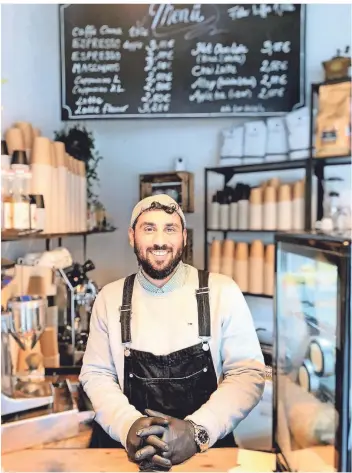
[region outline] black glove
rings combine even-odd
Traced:
[[[158,437],[163,435],[169,422],[165,418],[149,416],[151,417],[142,417],[136,420],[132,425],[128,433],[126,441],[126,448],[129,460],[138,463],[146,459],[151,457],[153,464],[163,467],[167,469],[171,467],[171,463],[168,459],[156,454],[158,450],[162,452],[168,452],[168,445]],[[148,445],[145,447],[144,439],[148,439]],[[140,436],[140,432],[145,432],[145,437]]]
[[[156,418],[162,418],[168,421],[168,428],[166,428],[161,440],[167,444],[169,448],[167,452],[162,453],[162,457],[170,459],[173,465],[182,463],[192,457],[197,453],[197,447],[194,435],[194,428],[191,422],[179,419],[154,411],[148,409],[144,412],[149,416]],[[138,434],[142,438],[146,438],[147,443],[149,443],[148,438],[148,431],[144,429]]]

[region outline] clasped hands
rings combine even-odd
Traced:
[[[161,413],[147,409],[145,412],[148,416],[137,419],[131,427],[127,436],[126,448],[129,459],[134,462],[147,464],[151,467],[166,469],[170,469],[173,464],[179,464],[192,457],[197,451],[197,447],[194,438],[194,430],[193,426],[190,422],[165,415]]]

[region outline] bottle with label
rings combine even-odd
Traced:
[[[28,181],[27,177],[24,172],[18,172],[15,176],[14,182],[13,205],[13,229],[18,230],[26,230],[30,229],[30,199],[26,188],[26,184]]]
[[[14,198],[13,193],[14,185],[13,187],[14,181],[14,172],[10,170],[6,171],[2,171],[2,229],[9,230],[13,229],[13,208]]]

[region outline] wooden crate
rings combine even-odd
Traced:
[[[148,174],[140,175],[140,199],[151,196],[155,193],[166,193],[176,200],[185,213],[194,213],[194,177],[193,173],[185,172],[167,172],[165,173]]]

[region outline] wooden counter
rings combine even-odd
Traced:
[[[139,472],[138,465],[129,462],[125,451],[121,449],[42,449],[29,449],[2,455],[2,468],[4,472],[126,472]],[[211,449],[207,452],[195,456],[183,464],[171,468],[173,472],[244,472],[248,471],[255,472],[270,472],[275,471],[275,454],[235,449],[221,449]]]

